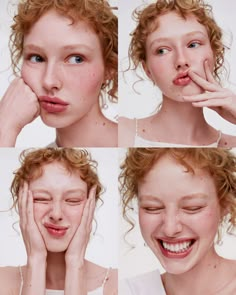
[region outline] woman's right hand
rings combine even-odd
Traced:
[[[24,126],[33,121],[40,113],[40,106],[36,95],[31,89],[23,80],[22,78],[17,78],[12,81],[0,103],[0,146],[14,146],[18,135]]]
[[[33,196],[31,191],[30,191],[26,182],[24,182],[23,187],[20,188],[19,196],[19,204],[20,226],[25,245],[27,254],[28,260],[42,261],[42,259],[46,260],[47,252],[46,246],[44,240],[36,223],[34,219],[33,202]]]

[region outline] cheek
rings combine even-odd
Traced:
[[[145,240],[147,240],[151,238],[149,237],[153,234],[160,223],[159,216],[154,214],[149,214],[145,213],[141,210],[139,210],[139,223],[141,232]]]
[[[21,76],[26,84],[36,93],[37,93],[37,89],[39,86],[39,84],[38,71],[36,71],[31,68],[25,64],[23,63],[21,71]]]

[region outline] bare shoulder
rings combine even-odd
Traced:
[[[136,119],[131,119],[123,117],[120,117],[118,123],[118,141],[119,147],[130,147],[134,146],[134,142],[136,126]]]
[[[231,148],[236,147],[236,136],[234,136],[226,134],[222,134],[221,141],[220,139],[219,147]]]
[[[7,266],[9,267],[0,267],[0,294],[9,295],[18,295],[19,293],[20,286],[21,282],[20,276],[19,267],[13,267]]]
[[[89,290],[94,290],[100,287],[104,284],[104,295],[114,295],[118,294],[118,273],[117,269],[107,268],[98,265],[92,262],[86,260],[86,266],[88,277],[88,282]]]

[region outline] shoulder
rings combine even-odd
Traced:
[[[13,295],[18,294],[20,288],[21,280],[20,276],[19,267],[13,267],[7,266],[9,267],[0,267],[0,294],[8,295],[9,294]]]
[[[119,146],[122,147],[130,147],[134,146],[134,140],[136,129],[136,119],[131,119],[123,117],[120,117],[118,123],[118,132]]]
[[[117,295],[118,293],[118,273],[117,269],[107,268],[98,265],[90,261],[86,260],[86,264],[87,273],[88,273],[90,278],[91,277],[96,278],[96,282],[90,282],[92,287],[94,287],[90,289],[95,289],[99,287],[103,284],[104,284],[104,295]],[[98,285],[95,284],[99,283],[98,284]]]
[[[234,136],[226,134],[222,134],[221,139],[219,143],[219,147],[226,148],[236,147],[236,136]]]

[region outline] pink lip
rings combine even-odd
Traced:
[[[170,251],[164,248],[161,243],[161,240],[170,244],[174,244],[178,243],[187,242],[191,240],[191,241],[194,239],[180,239],[173,241],[173,240],[171,241],[167,239],[158,239],[157,241],[162,253],[165,257],[175,259],[173,258],[182,259],[189,255],[192,250],[196,240],[194,242],[188,249],[182,252],[176,253]]]
[[[50,235],[54,237],[62,237],[66,234],[68,227],[60,226],[52,224],[46,223],[44,225]]]
[[[191,79],[188,75],[188,70],[184,72],[178,74],[173,81],[174,84],[178,86],[184,86],[188,85],[191,81]]]
[[[42,108],[46,111],[50,113],[57,113],[65,111],[67,108],[67,107],[69,104],[61,99],[56,97],[40,96],[39,99],[40,104]]]

